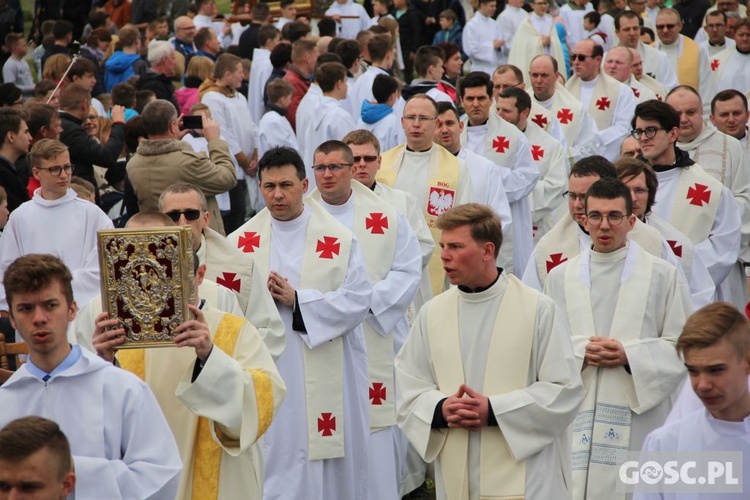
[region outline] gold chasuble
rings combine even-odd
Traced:
[[[489,347],[488,358],[483,390],[484,394],[502,394],[528,387],[528,368],[536,329],[539,292],[525,286],[512,275],[507,275],[508,285],[498,310]],[[455,288],[451,288],[428,303],[428,325],[430,350],[439,391],[452,395],[465,380],[460,344],[458,308],[459,291]],[[526,480],[525,461],[517,462],[499,427],[483,427],[481,431],[479,500],[511,500],[524,498]],[[446,438],[439,455],[442,475],[447,498],[453,500],[469,500],[469,476],[468,465],[469,431],[462,429],[448,429]]]
[[[398,224],[398,212],[391,206],[387,204],[375,193],[358,182],[352,182],[351,188],[354,193],[354,216],[355,234],[358,238],[370,280],[373,285],[385,278],[390,270],[396,251]],[[394,369],[394,337],[392,331],[385,336],[378,333],[366,320],[363,324],[368,360],[368,369],[370,384],[367,389],[370,402],[370,428],[374,430],[396,425],[396,419]],[[317,201],[321,199],[320,193],[316,187],[309,196]]]
[[[344,431],[345,421],[343,403],[343,339],[338,337],[311,350],[305,343],[303,349],[308,436],[308,453],[310,461],[344,457]],[[350,230],[341,224],[314,200],[307,198],[303,202],[312,212],[308,223],[301,272],[300,289],[315,289],[324,293],[338,288],[345,282],[353,236]],[[237,235],[238,240],[233,242],[239,245],[239,238],[252,238],[254,245],[246,246],[253,254],[258,271],[267,276],[269,272],[272,216],[266,207],[242,227],[246,230],[242,236]]]
[[[436,244],[435,249],[428,265],[428,269],[433,296],[440,294],[444,290],[445,274],[440,256],[441,251],[439,245],[441,231],[436,228],[436,220],[443,213],[454,206],[459,186],[459,162],[457,158],[444,148],[435,144],[432,148],[428,178],[426,202],[424,209],[424,216]],[[403,161],[406,145],[402,144],[382,153],[382,167],[378,170],[376,180],[394,188]]]
[[[680,39],[682,42],[682,53],[678,59],[677,64],[677,74],[678,80],[681,85],[687,85],[698,91],[699,87],[699,48],[697,43],[690,38],[682,35]]]

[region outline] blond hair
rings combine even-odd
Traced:
[[[32,167],[40,167],[42,160],[47,160],[55,157],[68,150],[67,146],[61,142],[53,139],[43,139],[35,142],[29,153],[29,162]]]
[[[714,302],[698,310],[689,317],[684,326],[676,345],[677,354],[683,356],[692,349],[706,348],[714,345],[722,340],[726,340],[740,358],[746,356],[750,350],[750,323],[746,317],[730,303],[724,302]]]

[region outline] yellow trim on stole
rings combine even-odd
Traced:
[[[269,426],[273,418],[274,406],[274,400],[271,380],[268,374],[259,370],[249,370],[253,380],[256,399],[256,403],[258,411],[258,428],[256,440],[260,438],[265,432]]]

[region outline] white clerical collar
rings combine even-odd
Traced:
[[[591,261],[600,263],[613,262],[623,259],[627,256],[628,250],[628,244],[619,249],[614,251],[605,253],[595,251],[592,247],[591,254]]]
[[[46,199],[42,197],[41,192],[41,186],[34,191],[33,201],[38,204],[45,207],[52,207],[60,205],[71,201],[77,199],[77,194],[72,188],[68,188],[65,195],[57,199],[53,200]]]

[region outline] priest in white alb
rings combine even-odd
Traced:
[[[711,70],[715,73],[718,79],[717,84],[717,91],[729,89],[735,89],[745,93],[750,90],[750,20],[746,18],[738,20],[736,24],[735,38],[736,45],[726,49],[715,56],[711,57],[710,66]]]
[[[367,354],[361,325],[371,307],[372,288],[357,238],[314,200],[303,198],[308,182],[302,160],[296,151],[284,147],[271,149],[259,160],[259,175],[266,208],[229,236],[228,240],[253,255],[258,271],[267,277],[267,286],[276,303],[287,330],[286,348],[277,361],[277,367],[287,386],[287,397],[264,438],[266,464],[264,494],[266,500],[301,498],[320,500],[339,498],[367,500],[369,419]]]
[[[524,498],[533,499],[570,498],[569,428],[583,396],[580,379],[567,330],[551,300],[495,266],[502,239],[499,220],[488,207],[473,203],[453,208],[439,218],[443,264],[454,287],[430,301],[422,309],[403,348],[396,359],[396,371],[399,425],[424,460],[435,463],[437,499]]]
[[[681,328],[693,308],[687,289],[674,266],[649,254],[627,236],[638,220],[633,213],[630,190],[617,179],[600,179],[586,192],[584,224],[591,235],[593,246],[549,273],[544,292],[551,297],[562,312],[571,332],[577,367],[581,372],[586,395],[573,425],[572,448],[573,498],[579,500],[624,500],[627,494],[618,486],[620,465],[630,451],[640,450],[646,434],[663,424],[672,404],[672,395],[684,378],[684,368],[674,349]]]

